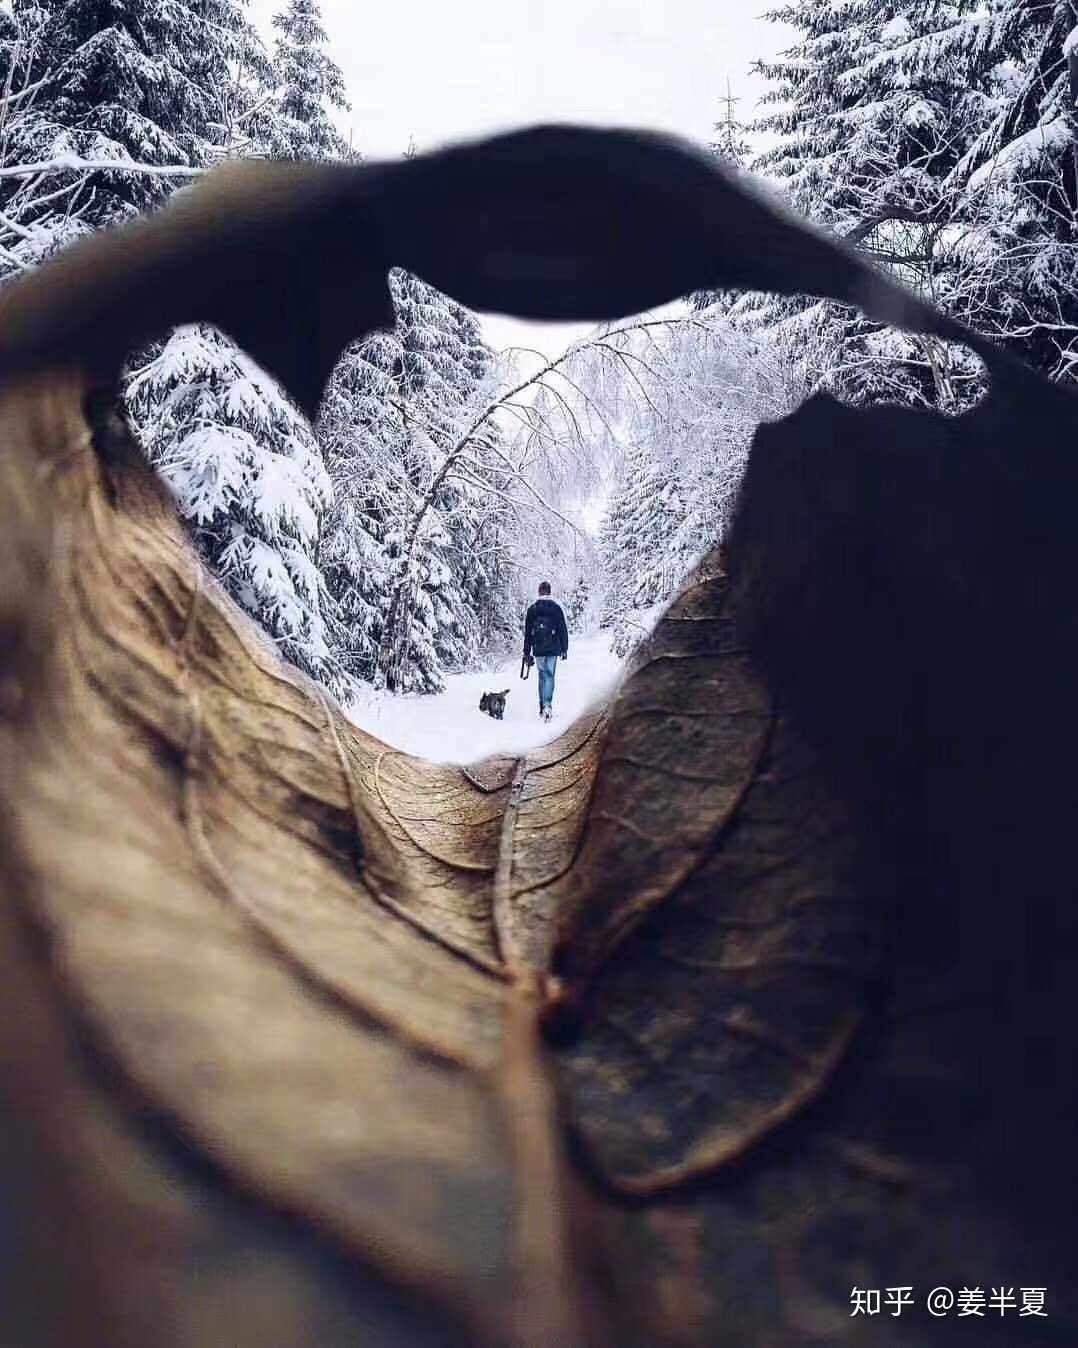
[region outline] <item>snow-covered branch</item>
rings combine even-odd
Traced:
[[[0,166],[0,179],[33,177],[37,175],[46,176],[59,173],[71,173],[113,172],[164,178],[194,178],[204,175],[206,170],[199,167],[180,165],[155,165],[126,160],[87,159],[75,154],[61,154],[47,160],[26,164]]]

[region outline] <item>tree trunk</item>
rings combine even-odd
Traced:
[[[1072,171],[1068,195],[1072,212],[1078,212],[1078,47],[1072,47],[1066,54],[1070,100],[1068,110],[1072,134],[1075,138],[1071,153]],[[1071,7],[1074,23],[1078,27],[1078,6],[1072,3]]]

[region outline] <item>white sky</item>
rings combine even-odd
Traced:
[[[393,158],[403,153],[412,137],[420,150],[462,138],[548,120],[649,127],[701,141],[709,139],[729,78],[742,120],[753,117],[764,82],[749,69],[755,58],[769,58],[787,46],[791,30],[755,16],[769,0],[454,0],[321,0],[332,55],[342,69],[353,108],[339,119],[343,131],[368,158]],[[496,348],[519,342],[556,355],[585,325],[524,323],[500,316],[484,316],[485,337]],[[271,16],[285,0],[252,0],[251,13],[268,40],[272,37]]]

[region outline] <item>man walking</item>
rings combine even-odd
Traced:
[[[543,581],[538,588],[539,597],[527,610],[524,635],[524,659],[530,665],[534,653],[538,674],[538,687],[541,719],[551,721],[557,658],[567,659],[568,635],[565,618],[561,607],[550,598],[551,587],[549,582]]]

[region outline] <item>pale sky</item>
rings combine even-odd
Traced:
[[[709,140],[729,78],[742,120],[753,117],[764,82],[749,69],[754,59],[773,56],[789,43],[791,30],[755,16],[770,0],[498,0],[321,0],[332,55],[342,69],[352,106],[338,124],[368,158],[398,158],[413,137],[420,150],[462,138],[548,120],[649,127],[700,141]],[[499,316],[484,316],[484,335],[495,348],[521,342],[555,355],[584,325],[522,323]],[[252,0],[251,12],[269,42],[273,31],[269,21],[285,0]]]

